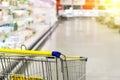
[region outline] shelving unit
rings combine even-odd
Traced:
[[[3,2],[0,2],[0,28],[6,27],[11,27],[11,29],[9,33],[4,29],[0,29],[0,30],[4,30],[0,32],[0,44],[1,44],[0,48],[11,48],[20,49],[21,44],[25,44],[28,47],[32,46],[37,39],[41,37],[52,25],[54,25],[57,20],[56,11],[56,5],[55,0],[51,0],[48,2],[43,1],[45,0],[3,0]],[[6,25],[8,26],[3,26]],[[32,41],[33,43],[31,43]]]
[[[59,11],[59,15],[65,17],[94,17],[99,16],[99,10],[96,9],[97,5],[97,1],[99,0],[61,0],[61,4],[63,7],[63,9]]]
[[[102,13],[103,14],[107,12],[108,13],[116,15],[117,14],[113,14],[116,13],[114,12],[119,13],[120,9],[120,1],[118,0],[61,0],[61,4],[63,7],[63,9],[59,11],[59,14],[66,17],[80,17],[78,16],[82,17],[80,16],[87,17],[91,17],[89,16],[94,17],[102,16],[100,14]]]

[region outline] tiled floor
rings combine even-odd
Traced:
[[[75,19],[69,19],[65,21],[61,22],[57,28],[43,47],[42,50],[46,50],[49,51],[53,50],[57,50],[67,55],[72,55],[83,56],[88,57],[87,68],[87,80],[120,80],[120,35],[118,32],[118,30],[114,30],[107,27],[96,22],[94,18],[77,18]]]

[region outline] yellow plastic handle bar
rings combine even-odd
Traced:
[[[48,51],[42,51],[28,50],[23,50],[9,49],[2,49],[1,47],[0,52],[9,53],[16,54],[29,55],[34,55],[47,56],[54,56],[58,58],[60,58],[61,54],[60,52],[56,51],[50,51],[52,52]]]

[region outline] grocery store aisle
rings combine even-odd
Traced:
[[[52,50],[56,50],[61,52],[66,55],[71,55],[84,56],[88,57],[87,68],[87,80],[119,80],[120,78],[120,44],[120,35],[117,30],[113,30],[108,28],[107,27],[96,22],[94,18],[77,18],[73,19],[69,19],[60,23],[58,27],[54,32],[49,38],[49,39],[45,44],[42,49],[43,50],[51,51]]]

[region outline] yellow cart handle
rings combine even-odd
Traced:
[[[47,56],[54,56],[58,58],[60,58],[60,57],[62,54],[60,52],[56,51],[50,51],[52,52],[48,51],[49,52],[45,51],[41,51],[29,50],[23,50],[9,49],[2,49],[1,47],[0,52],[10,53],[15,54],[29,55],[34,55]]]

